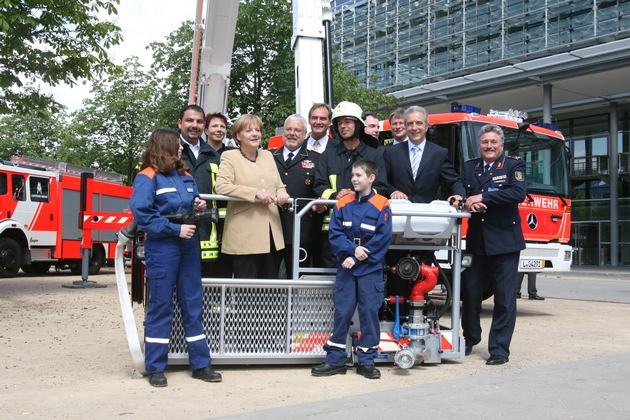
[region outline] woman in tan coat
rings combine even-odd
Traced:
[[[272,154],[268,151],[259,149],[262,135],[262,120],[254,115],[246,114],[236,120],[231,129],[232,138],[238,143],[240,149],[227,151],[222,154],[216,189],[217,193],[242,199],[246,201],[229,201],[228,205],[222,241],[222,253],[233,255],[233,269],[236,278],[277,278],[284,243],[278,206],[284,205],[289,197],[279,174]]]

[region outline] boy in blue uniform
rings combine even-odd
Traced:
[[[341,198],[334,207],[330,225],[329,237],[331,246],[337,258],[337,275],[334,287],[333,298],[335,309],[333,334],[324,346],[327,355],[323,363],[313,368],[311,372],[313,376],[328,376],[347,373],[345,364],[347,357],[346,343],[351,320],[357,304],[361,329],[361,335],[358,341],[357,354],[359,366],[356,372],[369,379],[380,379],[380,372],[374,365],[374,360],[380,339],[380,329],[378,313],[383,301],[384,295],[383,264],[385,255],[391,242],[392,234],[391,209],[388,200],[372,191],[372,185],[377,176],[378,170],[374,162],[367,160],[360,160],[353,164],[351,181],[355,192]]]

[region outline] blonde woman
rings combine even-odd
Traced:
[[[228,202],[222,245],[222,252],[233,256],[233,268],[235,278],[277,278],[281,257],[281,250],[285,247],[280,219],[280,206],[285,205],[289,197],[279,174],[272,154],[268,151],[260,149],[263,124],[258,116],[247,114],[238,118],[231,127],[231,135],[238,145],[239,149],[226,151],[222,155],[216,189],[218,194],[227,195],[245,200]]]

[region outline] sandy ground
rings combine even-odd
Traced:
[[[134,372],[124,332],[113,271],[109,269],[105,273],[91,278],[107,288],[69,289],[61,286],[71,284],[77,276],[49,274],[43,277],[22,277],[0,280],[0,418],[90,419],[123,417],[132,418],[207,418],[295,404],[480,375],[484,375],[624,353],[630,348],[630,331],[627,327],[630,311],[629,304],[549,299],[542,301],[519,300],[517,328],[512,344],[510,362],[504,366],[492,367],[484,365],[488,354],[483,341],[466,359],[445,361],[438,365],[423,365],[407,370],[381,365],[381,380],[367,380],[350,370],[347,375],[328,378],[310,377],[310,366],[219,366],[224,379],[220,384],[208,384],[191,378],[190,371],[183,366],[173,366],[167,372],[169,386],[165,388],[150,388],[147,379]],[[486,334],[491,314],[491,303],[485,303],[483,321]],[[142,308],[135,304],[137,322],[140,323]]]

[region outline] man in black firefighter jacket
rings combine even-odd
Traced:
[[[220,161],[220,155],[201,138],[206,123],[204,110],[196,105],[188,105],[181,109],[178,124],[180,132],[180,138],[183,148],[181,157],[195,181],[201,194],[213,194],[213,180],[216,176],[213,172],[213,167],[217,172]],[[203,277],[222,277],[220,268],[224,264],[219,264],[219,240],[216,225],[210,222],[203,223],[198,227],[201,255]]]
[[[359,160],[366,159],[376,163],[379,174],[372,187],[381,195],[387,194],[387,184],[385,164],[382,153],[378,150],[378,140],[363,131],[365,124],[362,118],[362,110],[356,103],[342,101],[333,109],[333,128],[342,141],[333,147],[327,147],[321,156],[320,164],[317,168],[315,178],[315,191],[318,196],[324,199],[337,199],[354,192],[351,180],[353,163]],[[336,258],[333,253],[328,240],[328,223],[330,219],[328,215],[324,220],[322,228],[325,234],[322,240],[322,263],[325,268],[336,268]],[[325,211],[321,206],[317,206],[316,211]]]

